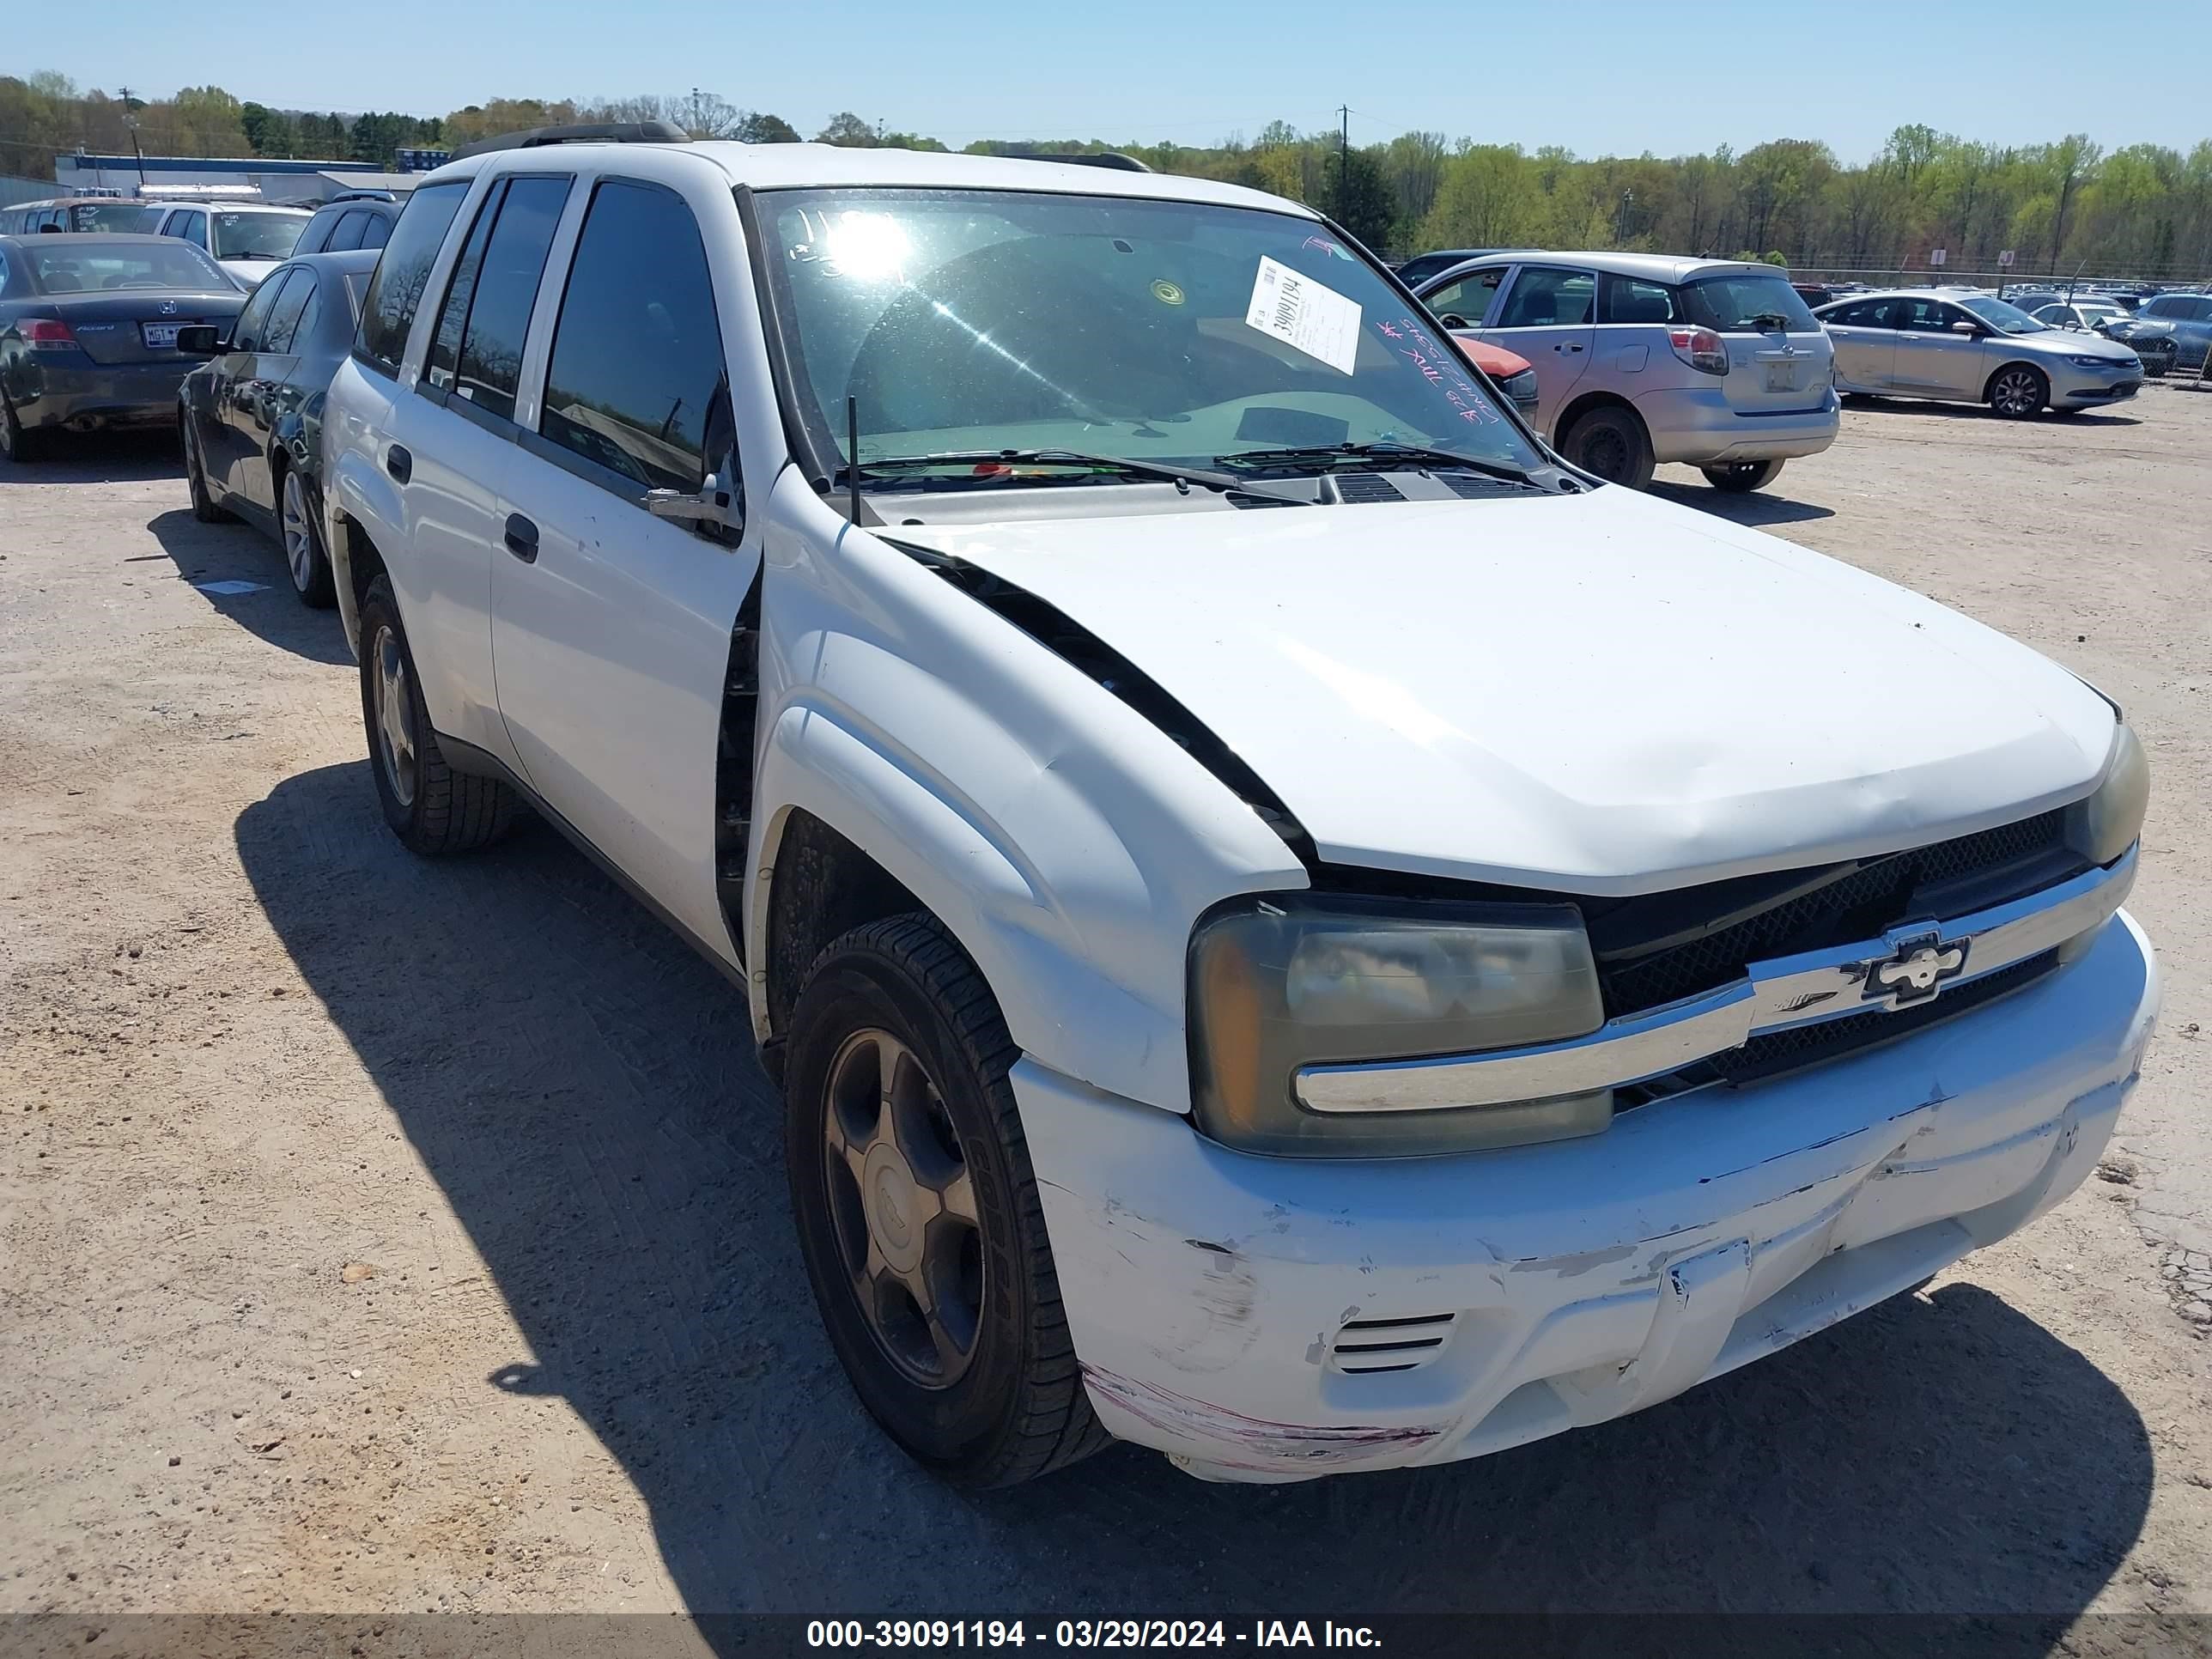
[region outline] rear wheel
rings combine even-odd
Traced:
[[[319,609],[329,608],[336,602],[333,577],[310,506],[305,481],[295,469],[285,465],[279,468],[282,538],[295,591],[304,605]]]
[[[988,984],[935,919],[916,913],[864,925],[837,939],[815,962],[793,1015],[786,1073],[787,1164],[798,1230],[811,1282],[831,1343],[863,1405],[911,1455],[949,1480],[976,1487],[1014,1485],[1079,1459],[1108,1443],[1090,1408],[1069,1334],[1008,1070],[1018,1054]]]
[[[234,521],[234,516],[217,504],[205,475],[204,457],[198,437],[189,410],[180,411],[180,427],[192,513],[197,521],[210,524]]]
[[[2015,364],[2000,369],[1988,385],[1987,401],[1993,410],[2003,417],[2016,419],[2030,418],[2039,413],[2049,401],[2049,383],[2041,372],[2027,365]]]
[[[1632,412],[1619,406],[1601,406],[1577,416],[1564,434],[1559,448],[1571,464],[1606,481],[1641,490],[1649,485],[1656,465],[1648,434],[1641,420]]]
[[[3,394],[0,394],[0,453],[14,463],[23,464],[42,459],[49,453],[46,434],[31,431],[25,428],[12,404]]]
[[[360,609],[361,683],[363,713],[375,786],[387,823],[409,849],[420,854],[438,855],[474,849],[496,839],[510,827],[517,801],[511,789],[497,780],[454,772],[447,766],[437,743],[389,583],[380,575],[371,583]]]
[[[1765,459],[1704,467],[1700,470],[1709,483],[1717,489],[1730,493],[1746,493],[1763,488],[1778,474],[1784,465],[1782,459]]]

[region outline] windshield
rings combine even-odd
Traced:
[[[2016,335],[2047,331],[2047,326],[2012,304],[1985,296],[1963,296],[1957,301],[1980,319],[2001,332]]]
[[[75,204],[71,210],[73,228],[81,232],[127,232],[135,230],[145,211],[143,204],[135,201],[114,200]]]
[[[98,242],[66,243],[56,247],[33,240],[23,247],[40,290],[47,295],[131,289],[182,289],[234,293],[237,286],[196,246],[171,239],[159,244],[122,242],[110,244],[104,239]]]
[[[1682,291],[1686,319],[1719,332],[1743,332],[1753,329],[1761,321],[1780,317],[1787,332],[1815,332],[1821,327],[1784,272],[1770,275],[1747,273],[1717,276],[1690,282]]]
[[[282,260],[289,257],[308,219],[303,215],[223,211],[212,214],[213,250],[218,258]]]
[[[1310,218],[1196,204],[978,191],[842,190],[763,192],[760,198],[781,327],[820,453],[846,458],[847,398],[854,399],[861,463],[945,452],[1064,449],[1105,458],[1200,465],[1254,450],[1378,442],[1443,451],[1489,465],[1530,470],[1544,463],[1450,348],[1373,267]]]

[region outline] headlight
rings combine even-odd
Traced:
[[[1537,380],[1532,368],[1522,370],[1506,377],[1498,383],[1501,390],[1508,398],[1517,404],[1535,403],[1539,395]]]
[[[2069,355],[2067,360],[2071,364],[2087,368],[2110,370],[2118,369],[2124,365],[2113,359],[2097,356],[2085,355]]]
[[[1343,1113],[1312,1111],[1297,1100],[1295,1079],[1300,1066],[1417,1058],[1521,1046],[1588,1035],[1604,1021],[1598,979],[1581,915],[1572,906],[1443,903],[1288,894],[1240,900],[1204,920],[1194,933],[1188,963],[1188,1006],[1194,1113],[1200,1130],[1243,1151],[1322,1157],[1429,1154],[1596,1133],[1611,1121],[1610,1091],[1496,1106]]]
[[[2132,729],[2124,723],[2118,726],[2114,745],[2103,778],[2093,795],[2068,810],[2067,838],[2071,848],[2098,865],[2109,865],[2138,841],[2148,805],[2149,778],[2147,756]]]

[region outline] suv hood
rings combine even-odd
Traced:
[[[1788,543],[1620,488],[1576,495],[898,528],[892,535],[977,565],[1051,603],[1146,671],[1256,771],[1333,862],[1600,894],[1623,894],[1887,851],[1989,828],[2081,798],[2100,775],[2113,738],[2115,714],[2101,696],[2050,659],[1936,603]]]

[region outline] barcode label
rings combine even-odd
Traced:
[[[1352,373],[1358,347],[1361,307],[1345,295],[1264,255],[1260,261],[1246,319],[1247,325],[1348,375]]]

